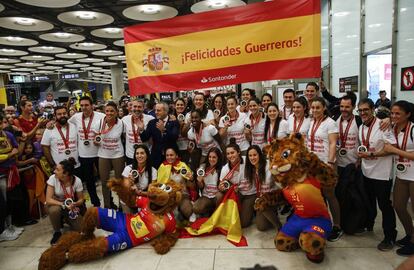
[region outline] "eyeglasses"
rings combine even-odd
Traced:
[[[371,111],[371,109],[367,108],[363,109],[358,109],[357,111],[358,113],[362,113]]]

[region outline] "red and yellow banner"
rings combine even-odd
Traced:
[[[278,0],[190,15],[128,27],[124,29],[125,46],[130,92],[133,96],[157,92],[188,90],[263,80],[320,77],[320,0]]]

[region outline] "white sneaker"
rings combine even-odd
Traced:
[[[192,213],[190,217],[189,216],[189,221],[193,223],[194,222],[196,221],[197,217],[195,213]]]
[[[19,236],[19,234],[18,233],[7,228],[7,229],[4,230],[3,233],[0,234],[0,242],[3,241],[9,241],[16,240]]]
[[[13,225],[11,225],[10,224],[9,229],[18,233],[19,234],[21,234],[24,230],[24,228],[22,227],[17,227]]]

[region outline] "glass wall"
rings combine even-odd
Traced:
[[[392,44],[392,24],[393,0],[365,0],[365,47],[364,52],[367,53]]]

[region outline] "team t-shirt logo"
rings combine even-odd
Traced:
[[[136,216],[131,219],[131,227],[134,234],[136,238],[141,238],[149,234],[149,230],[147,228],[145,224],[142,220],[140,216]]]

